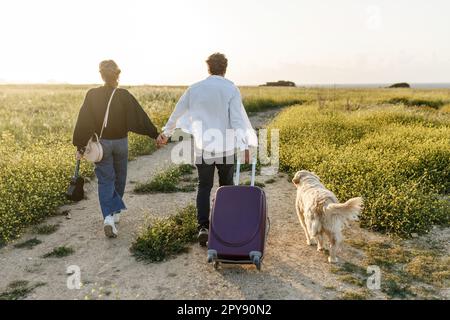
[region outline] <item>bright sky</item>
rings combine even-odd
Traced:
[[[98,62],[109,57],[117,61],[122,70],[121,84],[189,84],[206,77],[206,67],[204,61],[209,54],[217,51],[224,52],[229,60],[228,78],[239,84],[257,84],[281,79],[294,81],[299,84],[327,83],[387,83],[403,81],[412,82],[450,82],[450,1],[444,0],[268,0],[0,0],[0,82],[44,82],[99,83]]]

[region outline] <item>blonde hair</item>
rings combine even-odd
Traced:
[[[115,61],[111,60],[105,60],[99,63],[99,71],[102,77],[102,78],[105,82],[105,84],[114,88],[118,86],[118,81],[121,71]]]

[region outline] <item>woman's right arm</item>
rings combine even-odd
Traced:
[[[77,150],[83,150],[94,133],[95,131],[95,127],[93,115],[90,106],[89,91],[85,98],[82,106],[79,112],[73,135],[73,145],[77,147]]]
[[[142,135],[146,135],[155,140],[158,136],[158,130],[151,121],[147,114],[139,103],[133,95],[126,90],[127,98],[127,112],[126,116],[127,120],[127,130]]]

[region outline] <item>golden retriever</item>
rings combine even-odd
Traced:
[[[346,226],[348,226],[348,222],[358,220],[358,216],[362,210],[363,202],[362,197],[353,198],[344,203],[339,203],[335,195],[322,184],[319,177],[313,173],[308,171],[303,170],[296,173],[292,181],[297,189],[297,194],[295,206],[298,217],[305,232],[308,245],[314,245],[317,239],[317,251],[324,251],[324,241],[325,235],[328,239],[330,244],[328,262],[333,263],[338,262],[337,254],[339,250],[342,239],[342,229]]]

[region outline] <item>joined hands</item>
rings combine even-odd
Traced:
[[[162,146],[167,144],[169,138],[167,137],[162,133],[156,138],[156,143],[158,148],[162,147]]]

